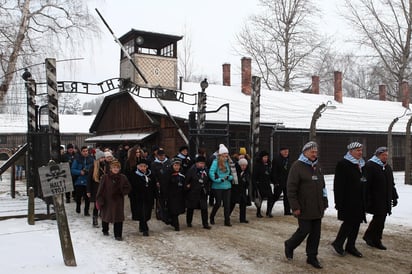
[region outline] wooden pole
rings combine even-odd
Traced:
[[[28,224],[30,225],[34,225],[35,223],[34,203],[34,191],[33,187],[29,187],[28,194]]]
[[[61,194],[53,196],[54,207],[56,215],[61,246],[62,251],[65,265],[68,266],[76,266],[76,262],[70,233],[65,209],[63,200],[63,196],[64,195]]]

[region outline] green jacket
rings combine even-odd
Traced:
[[[309,165],[297,160],[292,164],[287,181],[287,194],[290,205],[293,211],[298,209],[302,212],[298,218],[306,220],[310,220],[322,218],[324,214],[324,210],[328,207],[328,201],[326,195],[326,191],[324,177],[319,167],[313,168]]]

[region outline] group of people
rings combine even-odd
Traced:
[[[332,243],[333,248],[339,256],[343,256],[347,253],[359,258],[364,256],[355,246],[361,222],[366,222],[366,213],[374,214],[363,237],[367,245],[382,250],[387,250],[381,242],[386,216],[391,214],[392,207],[397,205],[398,196],[395,186],[392,169],[387,163],[388,151],[386,147],[378,147],[373,156],[367,162],[362,158],[363,152],[363,145],[358,142],[352,142],[347,147],[347,151],[342,160],[337,163],[334,178],[334,194],[335,206],[339,220],[343,221],[335,239]],[[286,259],[292,260],[294,249],[300,245],[307,236],[306,250],[307,263],[316,268],[323,268],[317,258],[321,231],[321,220],[328,205],[327,193],[324,178],[318,163],[318,144],[312,141],[304,145],[300,157],[292,164],[287,183],[288,199],[294,215],[298,220],[298,230],[284,243]]]
[[[250,169],[250,158],[247,154],[245,148],[241,148],[238,154],[230,156],[227,147],[223,144],[209,157],[201,149],[194,159],[190,159],[188,146],[182,146],[174,157],[169,158],[163,149],[157,146],[152,146],[152,153],[148,155],[141,147],[136,146],[129,148],[123,159],[116,158],[111,150],[98,148],[93,151],[85,146],[81,147],[76,154],[74,146],[69,144],[66,152],[62,154],[62,160],[70,163],[74,186],[74,193],[66,193],[66,202],[69,203],[71,194],[76,202],[76,212],[80,214],[82,201],[84,201],[84,215],[89,216],[90,204],[93,204],[92,224],[97,227],[99,215],[102,220],[102,230],[104,235],[108,235],[108,224],[113,222],[115,239],[122,239],[122,223],[124,219],[124,195],[129,196],[132,220],[139,221],[139,231],[145,236],[149,236],[149,230],[147,222],[151,219],[153,209],[155,209],[157,218],[172,226],[176,231],[180,231],[179,215],[186,213],[186,226],[192,227],[194,209],[200,209],[203,229],[211,229],[210,225],[214,225],[216,213],[223,203],[224,226],[232,226],[230,217],[236,205],[239,204],[239,223],[248,223],[246,216],[246,207],[254,202],[258,207],[257,216],[261,218],[260,209],[263,200],[267,198],[269,206],[267,212],[267,217],[273,217],[271,212],[274,203],[283,192],[286,198],[286,182],[289,166],[287,148],[282,148],[278,158],[278,166],[268,161],[268,153],[264,152],[260,153],[255,164],[255,169],[268,169],[263,173],[269,176],[264,176],[258,171],[251,174]],[[288,201],[284,199],[286,216],[291,214]],[[208,204],[213,205],[209,216],[208,212]]]
[[[257,218],[262,218],[261,206],[263,200],[267,200],[266,216],[271,218],[274,204],[283,193],[284,215],[294,215],[298,221],[298,229],[284,244],[286,259],[292,260],[295,249],[307,238],[306,249],[307,263],[316,268],[323,268],[317,257],[321,231],[321,220],[328,205],[327,191],[323,174],[318,162],[318,143],[311,141],[303,145],[302,152],[297,160],[291,163],[289,159],[289,149],[283,146],[271,162],[267,151],[261,151],[253,160],[253,171],[250,170],[251,160],[244,147],[237,154],[230,156],[227,147],[222,144],[209,158],[201,149],[194,159],[190,159],[188,146],[182,146],[174,157],[169,158],[161,147],[153,146],[150,156],[138,146],[129,148],[123,159],[116,159],[110,150],[95,150],[94,160],[87,147],[82,147],[78,156],[72,154],[68,145],[66,159],[70,161],[75,188],[76,212],[81,213],[80,202],[85,201],[84,215],[89,216],[89,202],[94,203],[92,224],[98,227],[98,215],[102,220],[102,233],[109,236],[109,223],[113,223],[115,240],[122,240],[122,225],[125,218],[124,211],[124,195],[129,196],[132,220],[139,221],[139,231],[145,236],[149,236],[149,228],[147,222],[151,219],[153,208],[156,212],[156,218],[173,227],[176,231],[180,230],[179,215],[186,213],[186,226],[192,227],[194,209],[200,209],[203,228],[210,229],[214,225],[217,212],[223,203],[224,226],[231,226],[231,213],[239,203],[239,223],[248,223],[246,216],[246,206],[255,204]],[[349,254],[358,257],[364,256],[355,246],[361,222],[366,222],[366,213],[374,214],[363,238],[369,246],[382,250],[387,249],[381,241],[386,217],[397,204],[398,197],[395,186],[392,169],[387,163],[388,151],[386,147],[377,148],[372,158],[366,161],[362,158],[363,146],[358,142],[352,142],[347,147],[347,152],[336,165],[333,188],[335,204],[339,219],[342,223],[332,246],[339,256]],[[208,212],[208,204],[213,206],[209,216]],[[66,198],[70,198],[70,192]]]

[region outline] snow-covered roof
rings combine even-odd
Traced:
[[[105,142],[112,141],[140,141],[146,138],[155,133],[156,132],[148,132],[146,133],[135,133],[115,134],[103,135],[92,137],[85,139],[86,142],[98,142],[107,141]]]
[[[288,129],[309,129],[313,113],[322,103],[332,102],[336,109],[327,109],[318,120],[315,127],[319,130],[386,132],[392,120],[404,114],[405,109],[400,102],[394,102],[343,97],[343,103],[335,102],[333,96],[302,93],[298,92],[284,92],[261,89],[260,106],[260,122],[269,124],[282,123]],[[224,104],[229,103],[230,122],[250,123],[250,111],[251,97],[242,93],[239,86],[223,86],[210,84],[206,90],[207,98],[207,111],[215,110]],[[162,100],[164,105],[173,116],[188,119],[189,111],[196,110],[197,106],[187,105],[180,102]],[[164,114],[164,111],[156,99],[134,97],[137,103],[146,111]],[[226,111],[224,107],[218,114],[206,114],[206,121],[226,121]],[[186,93],[196,93],[200,91],[200,83],[184,83],[182,91]],[[404,133],[408,117],[403,117],[394,125],[393,132]]]
[[[343,97],[343,103],[335,102],[333,96],[311,94],[296,92],[284,92],[262,89],[260,100],[260,122],[266,124],[283,123],[286,129],[309,129],[313,113],[320,104],[330,101],[337,108],[324,111],[315,126],[319,130],[355,131],[364,132],[386,132],[392,120],[404,114],[405,109],[400,102],[394,102]],[[239,86],[224,86],[210,84],[206,90],[207,98],[207,111],[215,110],[224,104],[229,103],[229,114],[231,123],[250,123],[250,109],[251,97],[242,93]],[[60,132],[65,133],[87,133],[96,115],[60,115]],[[0,114],[0,132],[27,132],[27,118],[23,115]],[[176,101],[162,100],[163,104],[174,117],[188,119],[189,112],[198,110],[196,105],[189,105]],[[143,110],[150,113],[166,114],[155,98],[143,98],[131,95]],[[206,121],[225,121],[227,116],[226,109],[222,108],[219,113],[206,115]],[[193,94],[200,91],[200,83],[183,83],[182,92]],[[393,133],[405,133],[406,125],[409,117],[405,116],[398,121],[393,128]]]
[[[59,127],[61,133],[89,133],[90,126],[92,123],[96,115],[73,115],[59,114]],[[0,114],[0,133],[27,133],[27,116],[22,114]]]

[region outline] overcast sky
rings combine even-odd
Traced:
[[[143,1],[125,0],[120,1],[110,0],[103,1],[99,0],[88,1],[93,14],[98,15],[93,9],[97,7],[118,38],[133,28],[141,30],[178,35],[182,36],[186,25],[192,43],[193,59],[195,64],[194,71],[196,75],[202,74],[215,81],[222,82],[222,63],[231,63],[232,69],[232,84],[238,84],[240,80],[240,56],[233,50],[236,43],[235,35],[239,32],[244,21],[259,10],[258,0],[212,0],[204,1],[178,0],[174,1],[160,0]],[[94,39],[92,45],[87,42],[83,43],[84,49],[71,53],[67,56],[59,56],[55,59],[74,58],[84,58],[84,60],[67,63],[59,63],[57,79],[62,80],[75,80],[89,82],[99,82],[119,75],[119,62],[120,48],[114,41],[110,33],[98,18],[102,30],[101,37]],[[341,1],[333,0],[317,0],[316,2],[322,11],[323,17],[318,19],[321,30],[330,35],[335,35],[345,27],[339,21],[337,2],[341,5]]]

